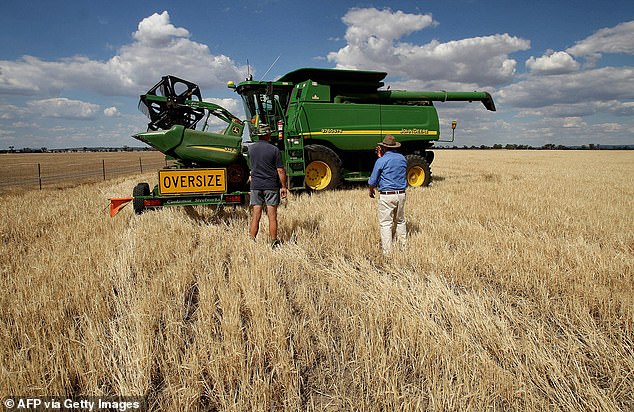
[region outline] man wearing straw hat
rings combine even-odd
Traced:
[[[393,225],[395,224],[396,239],[401,247],[405,247],[406,239],[406,224],[404,210],[406,196],[405,191],[407,184],[406,176],[407,162],[404,156],[396,151],[401,145],[392,135],[386,135],[383,141],[378,144],[377,149],[378,158],[368,181],[370,198],[375,198],[375,189],[378,189],[380,196],[378,202],[378,215],[382,248],[383,253],[387,254],[391,250]]]

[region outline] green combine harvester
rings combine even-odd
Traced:
[[[457,101],[481,101],[487,110],[496,111],[493,99],[488,92],[447,92],[382,90],[387,72],[304,68],[286,74],[276,81],[256,81],[250,78],[238,84],[228,83],[242,98],[247,121],[242,121],[221,106],[203,101],[197,84],[172,76],[166,76],[140,98],[139,108],[149,117],[148,131],[133,136],[157,149],[176,162],[175,166],[159,170],[159,183],[151,191],[147,183],[141,183],[134,188],[132,198],[111,199],[111,216],[126,203],[132,200],[136,214],[150,208],[177,205],[212,204],[247,204],[249,169],[246,146],[242,136],[246,123],[251,141],[257,140],[256,130],[259,124],[266,124],[277,131],[270,141],[280,149],[289,181],[288,187],[293,190],[305,189],[315,191],[336,189],[342,182],[366,182],[376,159],[375,147],[388,134],[394,135],[402,145],[400,151],[408,160],[407,180],[410,187],[427,186],[432,178],[430,166],[434,158],[431,148],[440,138],[440,126],[434,102]],[[208,130],[211,115],[227,124],[222,132],[214,133]]]

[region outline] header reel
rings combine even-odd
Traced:
[[[201,92],[197,84],[172,76],[162,76],[162,79],[145,94],[141,95],[138,107],[150,120],[148,124],[148,131],[167,130],[176,125],[180,125],[190,129],[195,129],[197,124],[205,115],[205,109],[191,106],[191,102],[194,101],[202,102]]]

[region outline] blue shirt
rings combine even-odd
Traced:
[[[406,175],[407,165],[407,161],[403,155],[394,151],[387,151],[382,157],[378,158],[375,164],[371,175],[368,182],[369,186],[377,187],[379,191],[404,190],[407,185]]]

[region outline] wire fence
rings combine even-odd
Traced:
[[[129,153],[66,153],[44,154],[6,154],[0,155],[0,191],[4,191],[20,189],[29,190],[40,190],[47,187],[64,186],[94,182],[124,176],[145,173],[169,166],[171,162],[166,160],[162,154],[157,152]]]

